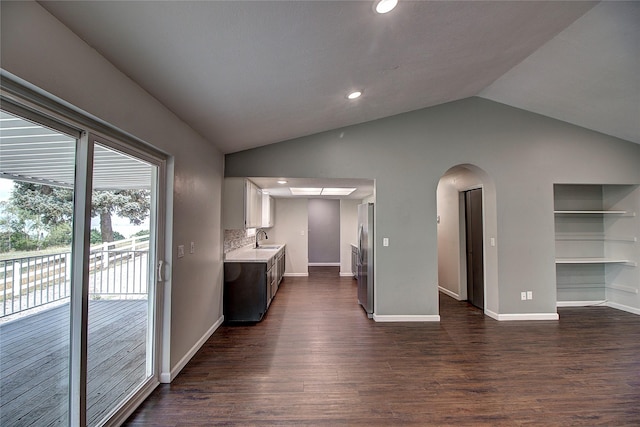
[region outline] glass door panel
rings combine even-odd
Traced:
[[[70,298],[72,288],[71,277],[74,169],[77,138],[49,128],[5,111],[0,111],[0,426],[69,425],[70,329],[71,321]]]
[[[89,426],[101,425],[153,376],[154,369],[155,267],[156,194],[158,167],[141,159],[113,148],[105,141],[94,145],[91,240],[91,249],[89,259],[87,381],[87,422]]]

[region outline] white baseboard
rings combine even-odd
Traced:
[[[160,376],[160,383],[168,383],[172,382],[175,378],[207,340],[208,340],[224,321],[224,316],[221,316],[212,326],[195,344],[176,365],[169,373],[163,371]]]
[[[511,321],[534,320],[558,320],[560,316],[556,313],[524,313],[502,314],[498,314],[494,313],[490,314],[487,312],[490,316],[497,320],[502,321]]]
[[[623,311],[638,315],[640,315],[640,309],[613,302],[609,301],[605,304],[609,307]]]
[[[459,295],[452,291],[440,286],[438,286],[438,290],[443,293],[459,301],[461,300]]]
[[[557,307],[578,307],[599,306],[607,306],[607,300],[591,300],[589,301],[557,301],[556,304]]]
[[[308,275],[308,273],[286,273],[285,272],[284,277],[307,277]]]
[[[340,266],[340,262],[327,262],[325,263],[308,263],[308,266],[313,267],[333,267],[337,266],[338,267]]]
[[[378,315],[374,313],[373,316],[374,321],[379,322],[440,322],[440,315]]]
[[[340,276],[343,277],[352,277],[355,275],[351,272],[340,272]]]
[[[496,320],[500,320],[499,318],[499,314],[492,311],[488,309],[485,309],[485,314],[490,317]]]
[[[616,309],[638,315],[640,315],[640,308],[637,308],[613,302],[606,300],[596,300],[592,301],[557,301],[557,307],[583,307],[604,306]]]

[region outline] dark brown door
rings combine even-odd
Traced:
[[[484,306],[483,242],[482,198],[482,189],[475,189],[465,192],[465,212],[466,234],[467,287],[468,301],[473,305],[483,310]]]

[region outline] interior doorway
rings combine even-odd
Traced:
[[[483,196],[481,188],[464,191],[465,232],[466,254],[467,301],[478,308],[484,309],[484,269],[483,230],[483,205],[482,200]]]
[[[460,301],[467,301],[490,317],[498,318],[497,231],[496,191],[493,179],[482,169],[472,164],[462,164],[450,168],[440,179],[437,189],[438,292]]]

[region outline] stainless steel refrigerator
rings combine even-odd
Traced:
[[[358,261],[357,265],[358,271],[358,301],[362,306],[370,319],[373,315],[373,294],[374,272],[374,207],[374,203],[358,204]]]

